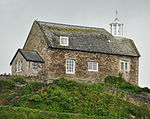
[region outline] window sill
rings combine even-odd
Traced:
[[[66,72],[66,74],[76,74],[73,72],[74,73],[69,72]]]
[[[17,73],[22,72],[22,70],[20,71],[16,71]]]
[[[126,72],[127,73],[131,71],[129,71],[123,70],[119,70],[122,72]]]
[[[98,72],[98,70],[89,70],[87,71],[94,72]]]

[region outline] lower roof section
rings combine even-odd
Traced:
[[[24,57],[26,61],[30,61],[37,62],[44,63],[44,61],[36,51],[27,51],[23,49],[18,49],[15,55],[10,63],[10,65],[11,65],[15,58],[19,51],[23,57]]]

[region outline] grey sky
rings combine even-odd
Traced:
[[[37,19],[40,20],[52,22],[61,23],[80,25],[92,26],[96,27],[100,27],[104,28],[109,31],[109,23],[113,22],[115,15],[115,11],[118,10],[118,15],[119,19],[124,25],[124,36],[133,39],[136,45],[140,52],[141,56],[140,60],[139,81],[140,86],[146,86],[150,87],[150,65],[149,61],[150,57],[150,45],[149,47],[150,41],[150,0],[0,0],[0,59],[0,73],[10,73],[10,68],[9,64],[15,53],[18,48],[22,48],[31,28],[33,21]]]

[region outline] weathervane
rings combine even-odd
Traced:
[[[123,24],[119,21],[118,16],[118,12],[116,9],[115,13],[115,17],[114,22],[110,24],[110,33],[115,36],[123,36]]]
[[[117,19],[117,15],[118,13],[116,9],[116,11],[116,17]]]

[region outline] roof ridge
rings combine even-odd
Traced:
[[[60,23],[48,22],[42,21],[37,21],[40,25],[40,22],[42,23],[46,23],[44,24],[48,23],[48,24],[61,25],[69,26],[72,27],[70,26],[75,27],[83,28],[92,29],[103,30],[108,31],[106,29],[97,27],[88,26],[78,25],[70,24]]]

